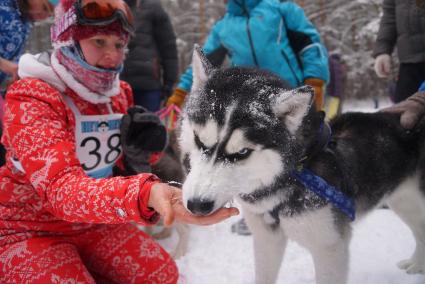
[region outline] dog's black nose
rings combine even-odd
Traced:
[[[214,207],[214,201],[202,199],[195,198],[193,199],[188,200],[187,207],[189,211],[193,214],[198,215],[207,215],[212,212],[212,211]]]

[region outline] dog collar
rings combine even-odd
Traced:
[[[340,210],[344,213],[354,222],[355,216],[355,205],[354,200],[349,197],[342,192],[337,188],[329,184],[323,179],[308,169],[303,168],[300,170],[294,170],[291,175],[297,180],[304,185],[304,187],[313,192],[322,198],[331,203]]]

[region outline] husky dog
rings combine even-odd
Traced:
[[[324,113],[315,111],[312,105],[313,90],[308,86],[289,91],[287,85],[279,78],[269,73],[255,69],[241,68],[213,69],[196,46],[192,63],[194,78],[193,87],[183,112],[180,143],[183,154],[189,159],[190,171],[183,186],[183,201],[187,209],[195,214],[207,216],[234,198],[241,204],[246,221],[253,234],[255,258],[256,283],[275,283],[288,237],[308,249],[313,256],[317,284],[339,284],[347,282],[351,228],[351,221],[359,219],[385,201],[411,229],[416,240],[416,248],[411,258],[399,263],[399,267],[410,273],[425,273],[425,121],[421,122],[414,131],[407,131],[401,128],[398,115],[383,113],[351,113],[342,115],[331,123],[332,134],[324,119]]]

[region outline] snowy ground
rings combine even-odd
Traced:
[[[349,284],[425,284],[425,275],[408,275],[403,271],[397,268],[396,263],[410,257],[414,250],[415,246],[412,234],[409,230],[392,211],[385,209],[379,209],[371,213],[367,218],[353,225],[353,236],[350,248],[350,265]],[[234,217],[219,224],[207,227],[191,227],[191,231],[188,254],[177,261],[181,275],[179,283],[183,284],[254,283],[254,267],[252,241],[252,236],[239,236],[231,233],[230,226],[241,217]],[[295,284],[315,284],[312,259],[308,252],[293,242],[289,242],[279,276],[278,283]],[[347,102],[344,111],[351,110],[373,111],[374,105],[372,100],[364,102]],[[172,237],[161,242],[166,249],[171,249],[177,241],[176,232]],[[388,105],[389,101],[380,101],[380,107]]]
[[[409,275],[397,268],[396,263],[401,260],[409,257],[414,249],[414,241],[411,232],[389,209],[378,209],[365,219],[354,226],[352,242],[350,248],[351,255],[349,280],[349,284],[425,284],[425,275]],[[230,225],[239,218],[235,217],[222,223],[207,227],[191,227],[189,250],[187,255],[177,261],[181,276],[179,283],[183,284],[254,283],[254,270],[252,242],[252,236],[240,236],[230,233]],[[312,259],[308,252],[293,242],[289,242],[277,283],[296,284],[315,284]],[[175,233],[172,238],[161,242],[168,249],[175,244],[176,238]]]

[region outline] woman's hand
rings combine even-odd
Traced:
[[[18,78],[18,64],[15,63],[11,61],[1,58],[0,59],[0,70],[5,73],[12,77],[11,78],[10,83],[16,81]]]
[[[239,214],[239,210],[236,208],[222,208],[210,215],[206,216],[196,216],[187,211],[182,202],[182,194],[181,189],[174,187],[164,183],[157,183],[152,186],[148,206],[154,208],[164,219],[164,226],[170,226],[176,220],[185,223],[199,225],[209,225],[218,223],[228,218]]]

